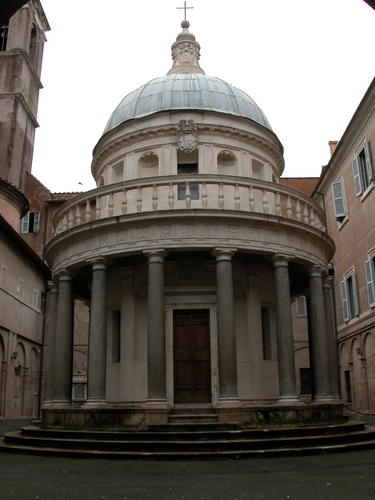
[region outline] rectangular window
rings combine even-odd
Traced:
[[[186,200],[187,189],[188,187],[190,194],[190,199],[194,200],[199,199],[199,184],[190,184],[189,182],[188,186],[184,184],[178,186],[178,200]],[[179,175],[190,174],[198,174],[198,164],[194,163],[189,164],[179,164],[177,168],[177,172]]]
[[[270,323],[270,311],[268,307],[262,307],[261,310],[262,327],[263,349],[263,359],[268,360],[272,360],[271,334]]]
[[[352,403],[351,386],[350,375],[350,371],[348,370],[344,372],[345,379],[346,395],[347,403]]]
[[[8,287],[7,286],[7,266],[3,264],[1,266],[1,286],[4,288]]]
[[[340,181],[332,183],[332,188],[333,198],[335,217],[341,222],[346,215],[346,206],[344,192],[344,188],[342,180],[338,180]]]
[[[0,27],[0,51],[6,51],[8,35],[8,27],[9,27],[8,23],[7,23]]]
[[[112,363],[117,363],[121,361],[121,310],[116,310],[112,312]]]
[[[368,295],[369,307],[374,307],[375,305],[375,258],[367,260],[364,264],[367,288]]]
[[[300,295],[302,296],[297,297],[296,302],[296,316],[299,317],[306,317],[307,315],[306,298],[304,295]]]
[[[312,373],[310,368],[300,368],[300,380],[301,390],[300,394],[303,395],[311,395],[312,393]]]
[[[355,274],[353,273],[348,276],[348,278],[341,282],[342,299],[343,309],[343,317],[345,322],[350,320],[359,314],[357,295],[356,285],[355,278]]]
[[[35,233],[39,230],[40,222],[40,212],[36,211],[31,211],[26,214],[26,216],[22,218],[21,223],[21,233]]]
[[[352,160],[353,172],[355,188],[356,196],[360,195],[369,187],[370,183],[373,178],[372,169],[369,151],[368,142],[366,138],[362,144],[358,151],[357,156]]]
[[[20,278],[19,278],[17,286],[17,293],[22,299],[23,295],[24,287],[24,283],[22,279]]]

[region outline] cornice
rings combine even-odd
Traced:
[[[235,211],[192,211],[168,211],[161,215],[154,213],[119,216],[86,223],[57,235],[47,244],[46,251],[47,262],[54,267],[54,273],[61,267],[79,268],[89,259],[101,254],[115,259],[125,255],[135,255],[144,251],[162,247],[172,251],[180,248],[203,249],[228,246],[238,248],[240,252],[268,255],[279,253],[286,253],[301,262],[325,266],[334,253],[334,243],[329,236],[318,229],[297,221],[280,220],[277,216],[262,214],[240,214]]]
[[[24,194],[17,188],[12,184],[7,181],[7,180],[0,178],[0,197],[6,200],[14,206],[18,210],[20,214],[20,219],[28,212],[29,208],[29,204],[28,200]]]
[[[36,119],[33,112],[32,111],[27,103],[23,94],[19,92],[6,92],[8,93],[4,93],[0,94],[0,99],[10,99],[19,100],[22,106],[31,120],[35,128],[39,128],[39,124]]]
[[[17,49],[14,50],[0,52],[0,56],[1,58],[6,57],[22,56],[28,67],[28,68],[32,74],[38,88],[42,90],[43,86],[39,77],[34,67],[28,54],[25,50]]]

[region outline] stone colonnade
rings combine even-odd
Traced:
[[[47,366],[46,405],[71,405],[73,332],[73,297],[72,282],[74,275],[67,268],[58,273],[58,282],[51,285],[50,296],[50,329],[49,356]],[[338,396],[338,386],[333,328],[330,282],[323,278],[323,268],[313,265],[309,269],[310,312],[310,345],[316,402],[329,402]],[[237,375],[232,258],[237,250],[228,248],[215,248],[212,253],[216,258],[219,383],[219,404],[229,404],[237,400]],[[153,354],[148,357],[148,404],[167,404],[166,383],[164,270],[165,249],[143,251],[148,259],[148,352]],[[94,407],[106,404],[106,290],[107,262],[103,257],[92,261],[92,281],[88,357],[88,396],[86,405]],[[290,257],[276,253],[273,259],[275,289],[278,362],[280,396],[278,403],[292,404],[298,402],[296,383],[291,308],[289,265]]]

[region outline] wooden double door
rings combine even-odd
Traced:
[[[209,309],[190,309],[188,310],[174,310],[173,322],[174,342],[174,402],[178,404],[210,403],[212,399],[211,392],[211,371],[210,348]]]

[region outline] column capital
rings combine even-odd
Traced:
[[[216,257],[217,261],[229,260],[230,261],[235,253],[237,252],[237,249],[235,248],[215,247],[212,252],[212,256]]]
[[[273,267],[279,267],[283,266],[288,267],[289,261],[295,258],[294,257],[294,256],[286,254],[277,253],[272,257]]]
[[[149,250],[144,250],[143,252],[147,257],[150,265],[150,263],[164,262],[164,258],[168,255],[168,253],[165,249],[161,248],[157,249]]]
[[[324,273],[326,273],[326,269],[324,266],[316,264],[314,264],[308,268],[309,276],[312,277],[318,277],[322,278]]]
[[[97,257],[95,258],[86,260],[87,263],[91,264],[92,268],[93,271],[98,270],[106,270],[108,266],[108,260],[104,257]]]
[[[72,281],[76,273],[70,269],[64,268],[62,269],[61,269],[55,274],[54,278],[55,278],[59,281],[57,282],[68,281]]]
[[[52,280],[47,282],[48,284],[49,290],[51,294],[54,293],[58,293],[58,283]]]
[[[327,275],[329,276],[323,276],[323,288],[331,289],[333,285],[333,276]]]

